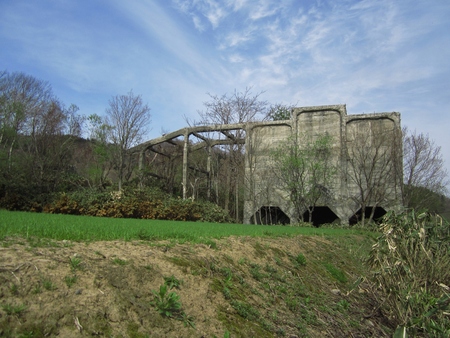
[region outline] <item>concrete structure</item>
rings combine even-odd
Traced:
[[[296,223],[299,217],[290,201],[288,192],[284,191],[274,174],[270,153],[291,137],[298,137],[308,135],[313,138],[326,133],[332,137],[333,163],[337,169],[330,187],[326,187],[328,195],[319,201],[313,214],[315,223],[319,224],[334,221],[345,223],[352,222],[362,205],[358,200],[362,186],[355,181],[355,171],[351,157],[365,151],[379,157],[380,152],[392,152],[392,149],[402,150],[400,113],[384,113],[347,115],[346,105],[303,107],[293,109],[290,120],[222,125],[210,125],[185,128],[139,145],[133,151],[139,151],[142,159],[147,150],[154,150],[156,145],[166,142],[172,142],[183,146],[183,198],[187,198],[188,157],[190,152],[200,148],[206,148],[210,154],[211,148],[218,145],[238,143],[245,144],[245,182],[244,223],[267,223],[267,215],[277,223]],[[379,199],[372,197],[364,202],[367,207],[377,207],[375,214],[400,207],[400,186],[402,181],[401,156],[401,150],[397,158],[383,164],[375,164],[373,172],[380,174],[380,179],[386,180],[382,185],[384,192]],[[210,138],[211,133],[221,134],[223,137]],[[357,139],[358,135],[364,136],[364,145]],[[189,137],[195,137],[199,142],[191,143]],[[209,161],[205,172],[209,174],[210,166]],[[377,139],[385,141],[377,147]]]

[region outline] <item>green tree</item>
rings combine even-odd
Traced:
[[[329,194],[333,177],[336,173],[336,168],[332,160],[332,138],[328,133],[314,137],[315,138],[305,135],[300,137],[292,136],[273,152],[273,162],[275,174],[278,178],[284,190],[288,192],[291,201],[300,220],[304,221],[304,213],[307,211],[309,215],[308,221],[311,222],[314,209],[320,199],[326,199]]]
[[[267,117],[270,120],[276,121],[283,120],[287,120],[291,119],[291,113],[293,108],[292,106],[288,106],[281,104],[275,104],[270,107],[268,112]]]

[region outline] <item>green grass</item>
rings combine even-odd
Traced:
[[[211,238],[218,239],[231,236],[270,237],[305,235],[311,235],[334,236],[364,233],[367,232],[359,230],[302,227],[274,226],[189,222],[152,220],[106,218],[83,216],[22,212],[0,210],[0,239],[17,236],[28,238],[43,238],[55,240],[89,241],[112,240],[173,240],[180,243],[187,242],[212,243]]]

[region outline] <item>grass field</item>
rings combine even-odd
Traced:
[[[231,236],[270,237],[305,235],[311,235],[334,236],[365,233],[365,231],[359,230],[321,228],[305,227],[275,226],[229,224],[149,220],[106,218],[38,213],[15,212],[0,210],[0,239],[12,236],[46,238],[56,240],[89,241],[112,240],[174,240],[180,243],[188,241],[193,242],[203,242],[207,239],[217,239]]]

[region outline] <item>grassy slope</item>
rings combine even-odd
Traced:
[[[115,306],[125,314],[120,322],[110,323],[107,314],[95,322],[92,316],[81,317],[86,335],[94,327],[102,327],[105,334],[139,337],[151,336],[158,328],[165,336],[224,337],[229,334],[233,337],[270,337],[274,336],[313,337],[388,336],[391,331],[384,326],[363,283],[354,285],[367,272],[363,262],[373,242],[374,233],[327,229],[253,226],[107,219],[53,215],[0,212],[0,236],[4,248],[13,246],[20,256],[20,247],[39,256],[45,250],[49,251],[48,259],[54,254],[56,262],[49,264],[55,272],[60,261],[59,257],[69,244],[59,240],[88,241],[97,248],[100,244],[91,241],[120,239],[135,240],[129,244],[141,248],[137,252],[144,252],[149,247],[154,248],[152,268],[139,266],[137,258],[123,258],[130,263],[121,268],[111,268],[115,260],[99,262],[88,254],[90,244],[86,244],[85,253],[76,248],[88,268],[77,272],[79,279],[77,288],[92,288],[92,280],[83,285],[81,281],[101,271],[111,273],[101,290],[116,294]],[[182,298],[199,291],[188,285],[203,285],[207,298],[199,296],[183,308],[187,315],[192,315],[196,329],[173,319],[162,319],[150,304],[153,296],[150,290],[156,290],[167,275],[170,270],[181,280],[190,281],[178,292]],[[1,276],[4,280],[0,333],[25,333],[28,311],[24,311],[17,326],[11,326],[13,314],[7,314],[7,305],[32,304],[33,295],[15,284],[10,271],[4,270]],[[124,297],[139,297],[139,306],[129,302],[121,303]],[[118,281],[140,279],[136,286],[129,283],[122,289]],[[68,286],[61,282],[55,292],[67,293]],[[207,308],[209,318],[202,318],[201,310]],[[60,321],[71,315],[59,312]],[[206,306],[209,299],[214,299],[211,309]],[[40,276],[48,272],[40,268]],[[46,332],[44,327],[34,332]]]

